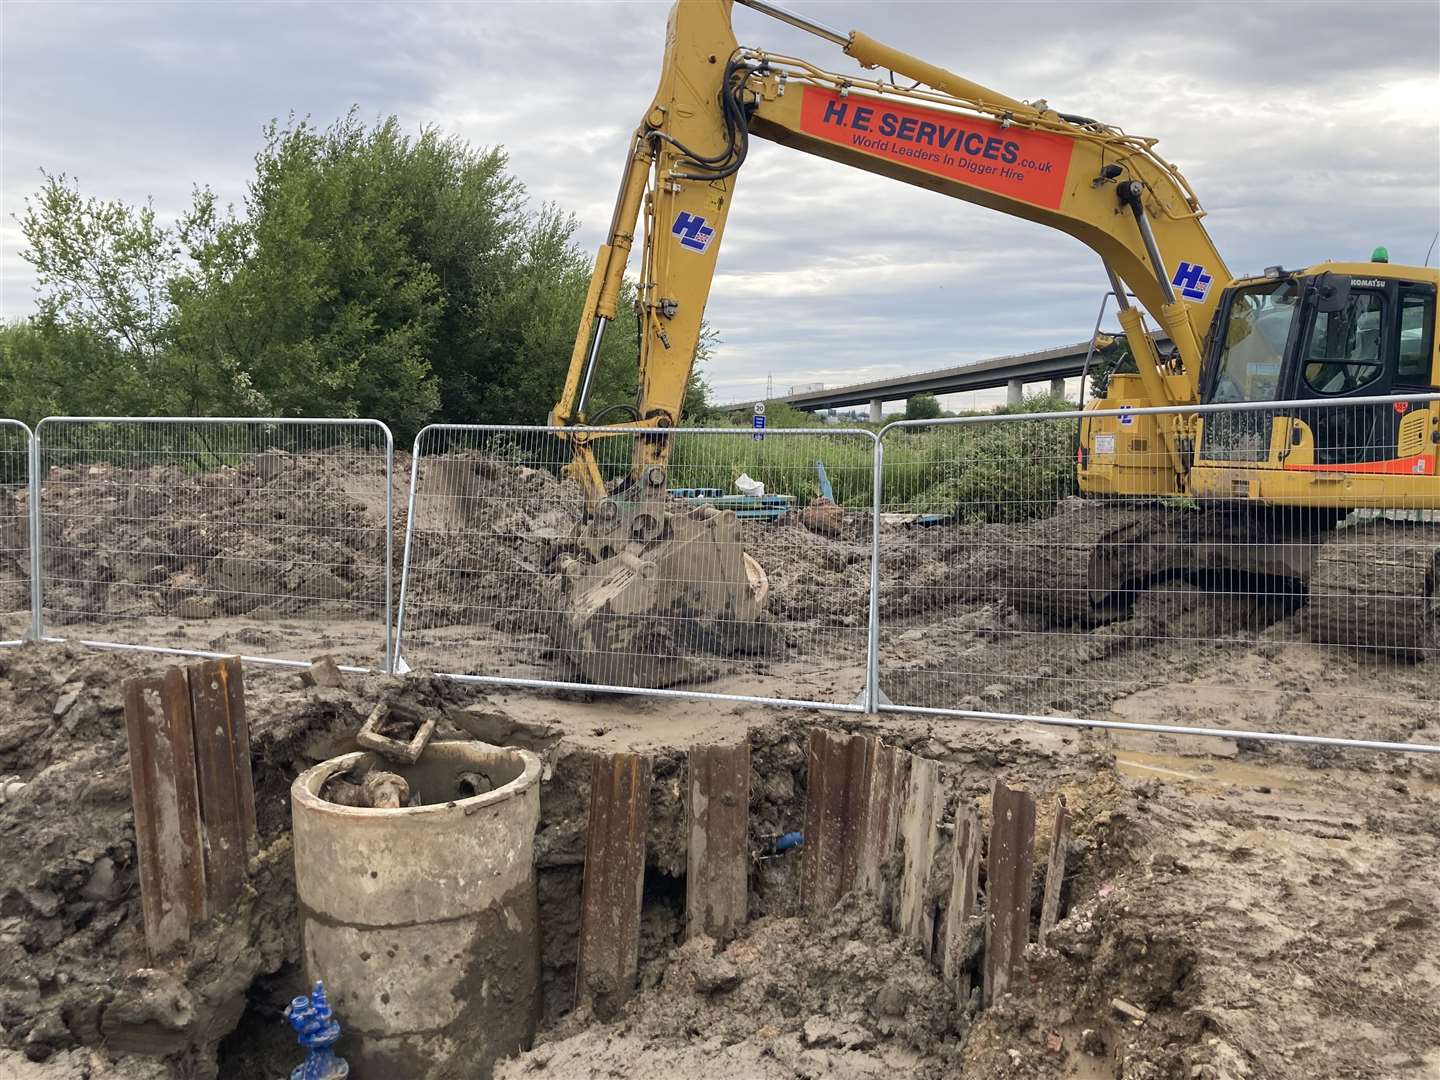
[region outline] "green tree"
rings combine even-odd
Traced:
[[[44,315],[0,325],[0,413],[33,424],[49,414],[119,414],[148,411],[149,388],[139,383],[127,357],[116,342],[83,324],[66,324]]]
[[[0,397],[29,393],[49,411],[81,411],[85,380],[98,377],[115,390],[103,411],[174,413],[376,416],[389,422],[403,441],[427,421],[542,423],[563,382],[593,261],[575,245],[575,220],[551,205],[531,211],[501,148],[478,149],[430,129],[408,137],[393,117],[367,127],[353,112],[323,131],[304,119],[269,125],[242,206],[224,207],[202,186],[173,227],[160,225],[152,208],[86,198],[67,177],[49,177],[19,222],[41,288],[39,314],[26,331],[7,331]],[[634,294],[629,291],[605,340],[589,411],[634,399],[637,375]],[[45,389],[21,390],[14,381],[37,370],[54,373]]]
[[[905,420],[920,420],[935,419],[944,415],[937,397],[933,394],[921,393],[908,398],[906,403]]]
[[[131,207],[119,202],[83,197],[68,176],[43,173],[44,183],[35,197],[25,199],[26,211],[18,221],[28,247],[20,254],[34,266],[41,295],[37,306],[40,317],[112,340],[131,354],[138,366],[158,364],[164,354],[168,340],[169,283],[179,264],[181,252],[171,231],[158,224],[153,206]]]
[[[322,133],[303,121],[282,128],[270,124],[241,215],[219,209],[211,192],[201,190],[180,229],[192,253],[192,267],[176,281],[175,341],[180,360],[192,374],[197,407],[208,397],[200,380],[205,372],[222,373],[224,394],[248,412],[380,417],[409,432],[433,416],[441,399],[431,363],[447,301],[440,277],[416,241],[418,208],[462,171],[425,169],[431,161],[388,120],[369,131],[352,114]],[[465,163],[486,170],[500,167],[477,154]]]
[[[138,407],[166,412],[180,407],[171,360],[171,283],[184,255],[173,232],[159,224],[152,206],[135,207],[82,195],[70,177],[45,173],[40,192],[25,201],[25,212],[17,218],[26,246],[20,254],[35,267],[38,295],[36,316],[4,330],[4,360],[0,364],[0,399],[13,403],[9,411],[35,416],[54,411],[116,413]]]

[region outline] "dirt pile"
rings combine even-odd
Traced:
[[[368,613],[383,601],[385,520],[383,457],[360,454],[288,454],[272,451],[232,465],[202,470],[168,463],[133,470],[104,463],[53,466],[42,485],[42,518],[47,620],[57,626],[105,616],[171,615],[186,620],[245,614],[257,619],[320,610],[335,618]]]
[[[496,1071],[503,1079],[539,1073],[563,1079],[610,1075],[646,1080],[691,1075],[725,1078],[859,1077],[909,1073],[941,1048],[951,1023],[945,989],[928,963],[904,947],[884,926],[876,902],[856,895],[837,907],[826,924],[814,928],[795,918],[765,918],[752,923],[746,935],[718,954],[710,938],[694,938],[673,952],[657,986],[634,1001],[617,1024],[596,1025],[584,1010],[569,1017],[528,1054]]]
[[[0,486],[0,639],[17,639],[25,628],[24,620],[10,614],[28,612],[30,603],[29,586],[29,525],[24,488],[19,486]]]
[[[407,627],[417,629],[461,623],[478,623],[485,628],[513,634],[544,633],[548,628],[548,613],[554,610],[553,583],[547,583],[555,546],[571,536],[585,506],[580,486],[546,471],[473,455],[457,454],[424,462],[416,502],[410,561],[411,582],[406,613]]]

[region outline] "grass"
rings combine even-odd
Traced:
[[[956,515],[961,521],[1021,521],[1049,515],[1056,503],[1075,492],[1076,422],[1072,420],[1012,421],[890,430],[883,440],[883,493],[885,509]],[[861,435],[789,435],[786,429],[817,424],[815,417],[791,409],[779,411],[777,428],[768,428],[763,442],[746,435],[691,435],[678,437],[671,458],[671,486],[714,487],[733,493],[735,480],[743,473],[766,484],[766,492],[795,495],[802,504],[820,491],[815,461],[823,461],[838,503],[852,509],[869,509],[873,491],[873,442]],[[1010,412],[1029,413],[1067,410],[1070,402],[1038,395]],[[622,469],[629,450],[611,447],[615,467]],[[876,432],[882,425],[861,425]]]

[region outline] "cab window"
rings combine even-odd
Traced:
[[[1343,310],[1335,312],[1317,312],[1306,340],[1302,361],[1302,372],[1306,386],[1314,393],[1325,396],[1352,394],[1379,380],[1385,371],[1382,348],[1384,324],[1384,301],[1381,293],[1355,290]]]
[[[1402,289],[1397,381],[1408,386],[1427,387],[1431,385],[1435,302],[1435,291],[1412,286]]]
[[[1276,400],[1284,355],[1292,323],[1299,308],[1300,287],[1293,279],[1238,289],[1229,307],[1211,400],[1219,403]]]

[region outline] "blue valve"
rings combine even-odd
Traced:
[[[333,1047],[341,1035],[341,1028],[331,1011],[322,981],[317,981],[312,995],[295,997],[286,1010],[285,1017],[296,1032],[299,1044],[307,1052],[304,1061],[291,1072],[291,1080],[342,1080],[350,1075],[348,1063],[334,1054]]]

